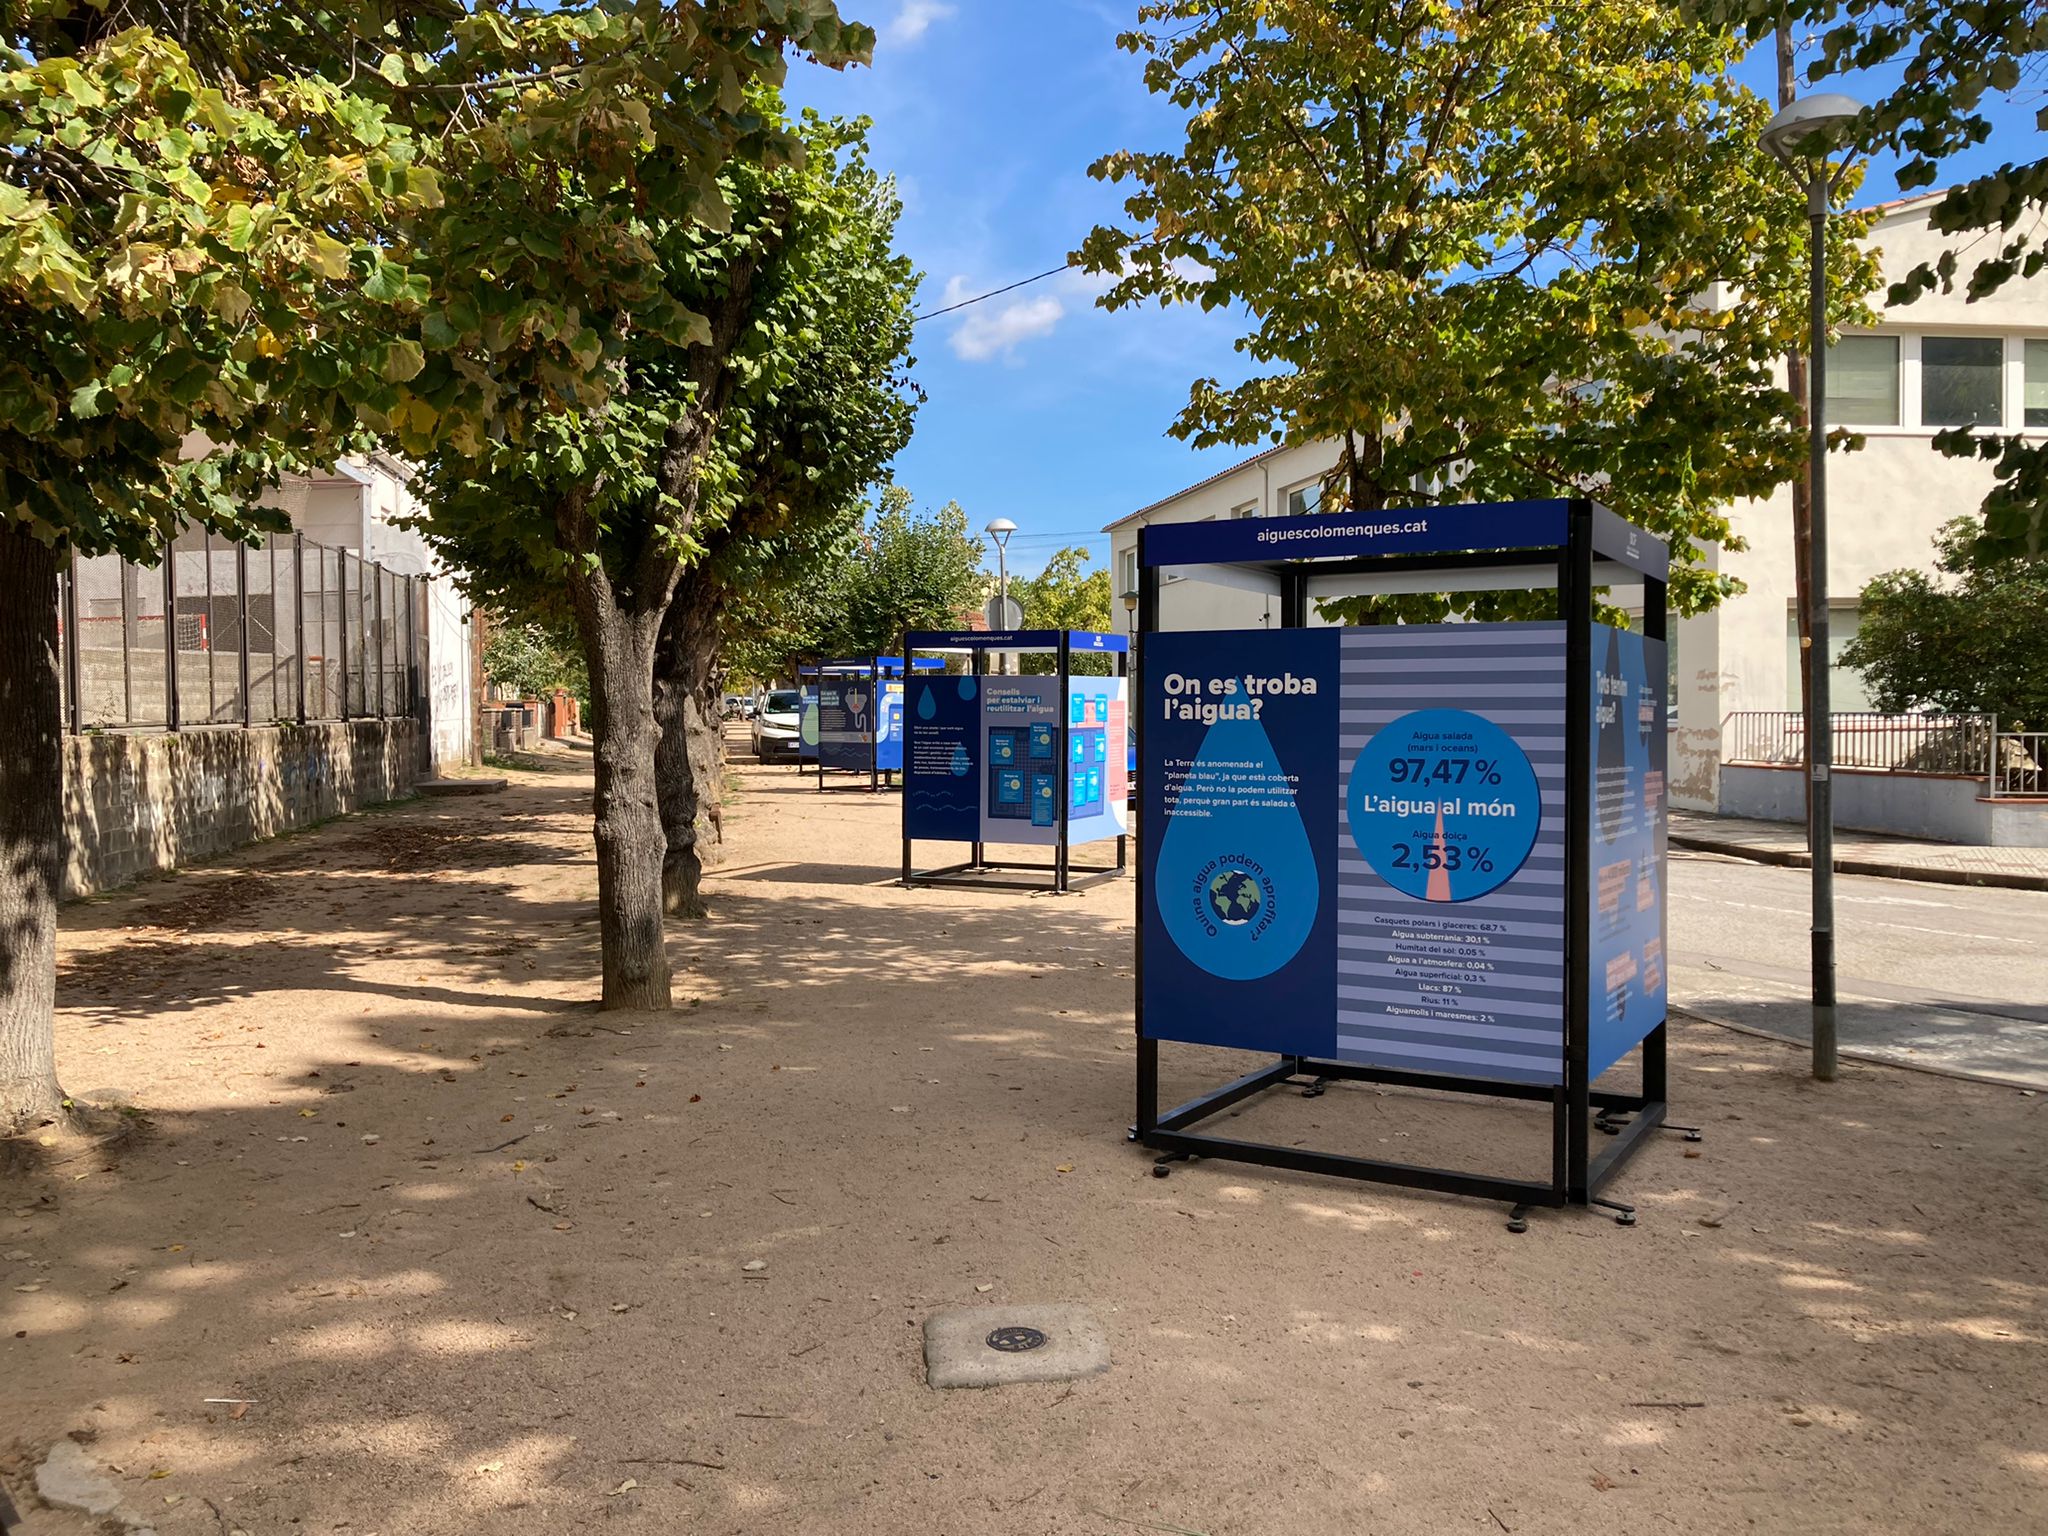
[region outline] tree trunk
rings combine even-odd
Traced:
[[[661,628],[655,684],[657,716],[662,734],[657,756],[657,782],[666,849],[663,873],[664,910],[692,918],[706,915],[701,891],[704,868],[716,859],[722,840],[722,797],[725,760],[722,715],[719,705],[722,596],[715,577],[700,570],[685,576],[679,584]]]
[[[56,908],[62,868],[62,706],[58,674],[57,555],[15,523],[0,532],[0,717],[9,738],[0,748],[0,1135],[56,1115],[62,1108],[54,1058]]]
[[[593,801],[602,956],[602,1009],[665,1010],[672,1004],[662,909],[663,834],[654,782],[658,732],[654,709],[654,652],[672,578],[629,589],[618,587],[600,564],[577,570],[570,581],[589,672],[595,785]]]

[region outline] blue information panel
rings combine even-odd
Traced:
[[[1589,824],[1590,859],[1589,1069],[1594,1078],[1621,1059],[1666,1017],[1666,993],[1664,881],[1667,831],[1666,800],[1667,736],[1665,713],[1666,664],[1664,644],[1631,632],[1593,626],[1592,813]]]
[[[1127,768],[1121,745],[1127,732],[1127,683],[1121,678],[1071,678],[1063,706],[1060,680],[1054,677],[946,677],[912,679],[905,719],[904,836],[913,839],[1051,845],[1058,841],[1061,794],[1067,795],[1067,841],[1076,844],[1122,835],[1127,829]]]
[[[869,772],[875,751],[874,731],[877,705],[875,680],[867,674],[851,673],[840,675],[828,674],[820,679],[817,711],[820,766],[829,770]]]
[[[876,765],[882,772],[901,772],[904,764],[904,710],[905,690],[903,682],[884,679],[881,685],[879,733],[876,744]]]
[[[1143,786],[1145,825],[1162,829],[1147,845],[1145,1028],[1149,1036],[1422,1071],[1549,1085],[1563,1081],[1565,1024],[1565,636],[1562,624],[1460,625],[1157,634],[1147,637],[1144,667],[1148,768]]]

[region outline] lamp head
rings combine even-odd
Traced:
[[[1006,518],[996,518],[986,524],[984,532],[995,540],[1000,548],[1006,547],[1009,537],[1017,531],[1018,525]]]
[[[1846,94],[1829,92],[1803,97],[1780,109],[1761,132],[1761,144],[1786,166],[1796,168],[1797,162],[1824,158],[1829,152],[1842,147],[1848,130],[1864,110],[1863,104]]]

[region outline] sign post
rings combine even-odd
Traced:
[[[1630,1222],[1634,1211],[1599,1194],[1665,1114],[1665,550],[1658,541],[1590,502],[1547,501],[1149,527],[1140,533],[1138,758],[1145,843],[1139,869],[1137,1120],[1131,1136],[1160,1152],[1155,1172],[1186,1156],[1213,1156],[1507,1200],[1519,1231],[1531,1205],[1603,1204]],[[1290,1082],[1314,1095],[1345,1081],[1440,1089],[1550,1107],[1550,1169],[1524,1178],[1392,1162],[1204,1134],[1194,1127],[1237,1101]],[[1359,592],[1554,588],[1557,617],[1523,623],[1308,627],[1311,602]],[[1192,587],[1207,578],[1279,598],[1281,629],[1180,632],[1161,624],[1161,573],[1171,567]],[[1275,1062],[1173,1110],[1158,1107],[1158,1054],[1163,1041],[1269,1052]],[[1640,590],[1642,631],[1618,630],[1593,621],[1595,587]],[[1640,1046],[1640,1078],[1632,1089],[1592,1085]]]

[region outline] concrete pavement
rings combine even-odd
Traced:
[[[1993,848],[1916,840],[1837,829],[1836,862],[1837,872],[1941,883],[2048,891],[2048,848]],[[1811,867],[1803,825],[1673,811],[1669,827],[1672,847],[1724,853],[1776,865]]]
[[[1897,1062],[1994,1077],[2048,1090],[2048,892],[1918,883],[1843,873],[1836,891],[1840,1046]],[[1672,1002],[1695,1014],[1800,1040],[1810,1039],[1808,873],[1675,846],[1671,855],[1669,900]]]

